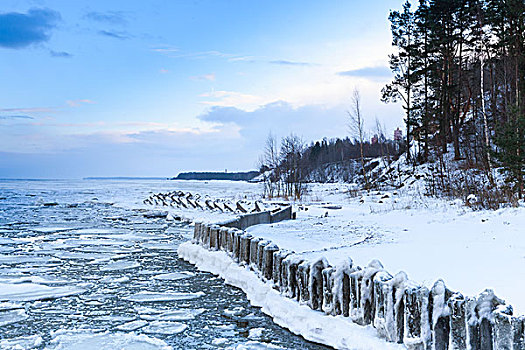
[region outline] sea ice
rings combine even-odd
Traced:
[[[171,335],[181,333],[189,327],[187,325],[179,322],[161,321],[154,321],[147,326],[142,329],[143,332],[149,334],[158,334]]]
[[[0,283],[0,301],[29,301],[51,299],[80,294],[86,292],[83,289],[71,286],[61,286],[53,287],[31,283],[22,283],[16,284]]]
[[[139,335],[131,333],[95,333],[88,330],[84,331],[80,330],[76,331],[61,330],[53,333],[53,338],[50,345],[45,350],[90,350],[94,349],[101,350],[113,350],[117,349],[136,350],[171,350],[172,348],[163,341],[159,339],[147,336],[143,334]]]
[[[100,268],[101,271],[109,271],[124,270],[136,268],[140,266],[139,262],[127,260],[124,260],[120,261],[112,262]]]
[[[22,321],[28,318],[28,316],[23,309],[18,309],[14,310],[4,311],[0,312],[0,326],[2,326]]]
[[[10,350],[33,349],[41,346],[43,342],[42,336],[37,335],[33,335],[31,336],[24,336],[8,339],[4,339],[0,340],[0,349],[6,350]]]
[[[143,327],[149,323],[146,321],[140,320],[136,320],[134,321],[128,322],[120,325],[116,327],[117,330],[124,331],[134,331],[138,329]]]
[[[185,272],[179,272],[160,274],[155,276],[152,278],[159,280],[177,280],[184,279],[186,278],[195,276],[195,274],[194,273],[183,271]]]

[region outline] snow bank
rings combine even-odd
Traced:
[[[230,257],[224,251],[209,251],[195,244],[188,242],[181,244],[178,250],[178,256],[197,266],[200,270],[205,270],[224,278],[226,283],[233,285],[242,289],[246,294],[251,303],[256,306],[262,307],[262,311],[272,317],[277,324],[288,329],[294,333],[302,336],[308,340],[328,345],[338,349],[405,349],[402,345],[388,343],[378,337],[376,330],[371,327],[364,327],[357,325],[350,320],[341,316],[324,315],[283,296],[273,288],[270,282],[264,283],[251,271],[234,263]]]

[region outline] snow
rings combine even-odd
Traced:
[[[105,350],[123,349],[130,350],[169,350],[173,349],[163,341],[159,339],[142,334],[138,335],[131,333],[113,333],[111,334],[107,332],[97,333],[87,330],[61,330],[53,333],[53,337],[50,346],[46,347],[46,350],[67,350],[71,349],[80,350],[92,350],[90,349]]]
[[[25,350],[38,348],[42,345],[43,341],[42,337],[38,335],[33,335],[29,336],[24,336],[8,339],[0,339],[0,349],[7,350]]]
[[[361,349],[406,349],[402,345],[390,343],[378,338],[375,328],[358,326],[349,319],[341,316],[329,316],[311,309],[307,306],[285,297],[273,289],[271,284],[262,282],[253,272],[236,264],[224,251],[209,251],[197,245],[187,242],[181,245],[178,250],[179,257],[184,259],[195,265],[202,270],[208,271],[225,279],[226,283],[241,288],[246,294],[251,303],[256,306],[262,307],[262,311],[273,318],[274,322],[311,341],[326,344],[335,348],[356,350]],[[261,347],[249,347],[252,345],[237,345],[234,349],[257,349]]]

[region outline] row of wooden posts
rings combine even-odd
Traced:
[[[281,249],[275,244],[235,228],[210,224],[195,223],[193,242],[213,251],[220,250],[226,252],[236,263],[250,269],[283,295],[308,305],[312,309],[333,316],[342,315],[361,325],[372,325],[387,341],[405,344],[408,349],[425,349],[440,350],[444,349],[501,350],[525,350],[524,333],[524,318],[513,316],[512,308],[494,295],[493,290],[486,290],[476,297],[467,297],[449,290],[442,280],[438,280],[430,290],[408,279],[403,271],[394,276],[387,272],[378,260],[374,260],[366,267],[355,266],[351,259],[332,267],[324,257],[312,261],[287,249]]]

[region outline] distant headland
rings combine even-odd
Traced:
[[[219,180],[242,181],[248,181],[252,180],[260,174],[259,171],[250,171],[246,172],[187,172],[181,173],[176,177],[170,179],[174,180]]]

